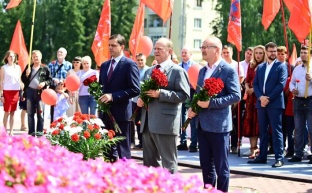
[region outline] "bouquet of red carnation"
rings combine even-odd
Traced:
[[[204,80],[204,85],[198,93],[194,94],[192,101],[188,105],[188,107],[191,107],[193,112],[198,113],[202,108],[196,103],[199,101],[207,101],[211,99],[213,97],[217,96],[217,94],[221,92],[224,87],[224,85],[223,81],[219,78],[213,78],[213,77]],[[184,123],[182,127],[183,130],[185,130],[189,124],[191,120],[189,117]]]
[[[153,98],[150,97],[145,94],[146,91],[153,90],[157,90],[161,87],[166,87],[168,84],[168,79],[166,75],[162,72],[161,72],[159,68],[158,69],[154,68],[149,79],[145,80],[141,86],[141,92],[140,97],[143,101],[146,108],[147,106],[147,105]],[[135,120],[138,111],[140,107],[137,107],[134,112],[130,119],[131,121]]]
[[[102,84],[101,86],[99,82],[97,82],[97,78],[96,75],[92,75],[83,81],[83,83],[84,85],[89,87],[88,91],[95,99],[98,105],[98,109],[104,113],[106,113],[113,124],[113,126],[115,130],[117,133],[121,133],[121,131],[115,119],[111,113],[110,110],[110,104],[101,102],[99,99],[103,94],[102,93]]]

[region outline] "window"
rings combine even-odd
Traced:
[[[195,18],[194,21],[194,28],[201,28],[202,24],[201,26],[202,19],[198,18]]]
[[[202,44],[201,39],[194,39],[194,49],[199,49],[199,48],[201,45]]]
[[[157,35],[155,36],[151,36],[151,39],[153,43],[153,46],[159,38],[164,37],[162,36]]]
[[[196,6],[198,7],[202,7],[202,1],[204,0],[196,0]]]
[[[149,27],[162,27],[163,25],[162,19],[157,15],[150,15],[149,18]]]
[[[147,19],[145,17],[144,22],[144,28],[148,27],[147,26]]]

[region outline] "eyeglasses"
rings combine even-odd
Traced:
[[[209,45],[205,46],[202,46],[198,48],[203,49],[209,48],[207,49],[212,48],[217,48],[217,46]]]
[[[272,53],[276,53],[278,51],[274,50],[270,50],[272,51],[268,51],[266,52]]]
[[[300,52],[300,54],[305,55],[309,54],[307,53],[309,52]]]

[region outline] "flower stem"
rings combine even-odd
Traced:
[[[189,117],[183,124],[182,129],[184,131],[185,131],[189,124],[191,120]]]
[[[109,109],[107,112],[107,113],[109,117],[113,124],[114,129],[116,133],[120,133],[121,134],[122,133],[121,130],[118,125],[116,121],[110,111]]]
[[[135,111],[134,112],[130,118],[129,121],[134,121],[135,120],[137,115],[140,108],[141,107],[136,107]]]

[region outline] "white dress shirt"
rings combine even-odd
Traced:
[[[276,60],[276,58],[274,61],[270,63],[266,62],[266,67],[264,81],[263,89],[263,93],[266,94],[265,91],[265,86],[268,75],[273,65]]]
[[[297,65],[299,66],[295,67],[294,72],[293,70],[291,81],[289,87],[291,92],[294,88],[298,89],[299,95],[298,93],[297,97],[304,97],[305,93],[306,83],[307,82],[305,78],[305,77],[307,73],[307,68],[303,65]],[[312,81],[308,81],[308,95],[306,96],[312,96]],[[312,75],[312,66],[310,63],[310,75]],[[299,81],[297,84],[297,80]]]

